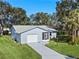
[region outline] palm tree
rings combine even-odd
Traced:
[[[77,42],[75,42],[77,37],[78,37],[78,32],[77,31],[79,28],[79,13],[78,9],[74,9],[76,10],[73,10],[70,12],[68,17],[65,17],[65,26],[66,32],[67,30],[69,34],[72,38],[72,42],[75,43]]]
[[[65,30],[72,38],[71,42],[72,41],[74,44],[76,40],[74,39],[77,38],[78,34],[77,30],[78,32],[79,29],[79,25],[78,27],[79,23],[79,10],[77,6],[78,6],[79,2],[75,2],[74,0],[67,1],[69,0],[62,0],[61,2],[57,2],[57,9],[56,7],[57,11],[57,15],[59,19],[59,21],[60,21],[62,26],[64,26],[60,29],[63,30]]]

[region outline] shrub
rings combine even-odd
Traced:
[[[58,41],[67,42],[69,42],[71,38],[70,36],[66,35],[59,35],[57,36],[58,40]]]
[[[57,42],[58,40],[58,38],[52,38],[49,40],[53,41],[52,40]]]
[[[59,30],[57,33],[57,35],[58,41],[62,42],[66,42],[69,43],[71,39],[71,38],[70,34],[69,36],[67,32],[63,30]]]
[[[9,31],[8,30],[4,30],[6,31],[3,31],[3,35],[9,35]]]
[[[75,44],[79,44],[79,37],[76,37],[75,40]]]

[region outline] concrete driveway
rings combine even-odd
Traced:
[[[40,43],[29,43],[28,45],[30,46],[42,56],[42,59],[73,59],[68,57],[67,57],[56,52],[57,51],[52,50],[49,48]]]

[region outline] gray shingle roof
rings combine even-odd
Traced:
[[[48,27],[44,25],[15,25],[12,27],[14,27],[17,33],[21,33],[27,31],[28,31],[35,28],[39,28],[46,31],[56,31],[56,30]]]

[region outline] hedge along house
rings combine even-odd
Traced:
[[[14,41],[20,42],[18,43],[24,44],[29,43],[36,42],[49,41],[51,37],[52,38],[56,38],[56,30],[48,27],[44,25],[39,25],[41,26],[37,25],[16,25],[12,26],[10,30],[11,32],[12,38],[16,40]]]

